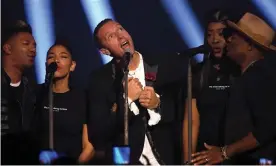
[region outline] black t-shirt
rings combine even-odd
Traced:
[[[225,110],[226,104],[228,99],[228,95],[229,87],[231,86],[231,82],[234,81],[234,77],[224,73],[220,70],[216,69],[211,62],[209,69],[204,68],[207,66],[197,66],[198,68],[193,71],[193,90],[192,88],[193,98],[196,98],[198,111],[200,115],[200,124],[198,141],[197,146],[197,151],[205,150],[204,143],[212,145],[219,146],[223,145],[223,128],[224,124],[223,121]],[[201,86],[201,80],[202,82],[205,76],[207,80]],[[204,77],[202,74],[203,69],[209,73],[204,73]],[[202,65],[201,63],[197,65]]]
[[[230,91],[229,103],[228,103],[225,122],[225,144],[231,144],[239,140],[248,135],[249,132],[252,132],[255,138],[256,138],[260,145],[257,149],[240,154],[234,157],[231,164],[239,164],[246,159],[254,162],[261,158],[276,159],[276,122],[275,99],[276,91],[275,84],[276,86],[275,72],[271,72],[272,70],[268,68],[267,64],[264,63],[264,61],[260,60],[249,67],[241,77],[237,79]],[[246,164],[252,164],[251,162]]]
[[[75,89],[69,91],[65,93],[54,93],[54,101],[53,105],[54,117],[54,148],[57,152],[62,153],[70,157],[77,159],[81,153],[82,149],[82,138],[83,124],[86,124],[86,102],[85,93]],[[49,109],[48,96],[46,95],[43,101],[39,118],[40,120],[40,138],[42,149],[49,149]]]

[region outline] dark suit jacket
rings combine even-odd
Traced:
[[[22,164],[37,164],[37,156],[38,156],[34,142],[30,133],[31,123],[33,119],[34,115],[35,104],[36,98],[35,93],[36,89],[36,85],[32,82],[24,75],[22,78],[22,92],[20,95],[22,99],[20,101],[12,91],[10,84],[11,80],[3,68],[1,68],[1,90],[2,88],[1,97],[1,141],[2,145],[1,149],[3,153],[1,153],[2,160],[1,164],[5,165]]]
[[[140,106],[140,114],[136,116],[130,111],[129,114],[129,143],[131,150],[130,160],[131,164],[139,164],[139,159],[143,149],[145,134],[149,137],[155,155],[160,164],[176,164],[174,161],[176,154],[174,154],[176,146],[181,146],[181,144],[176,145],[174,137],[181,137],[180,131],[176,136],[175,131],[176,124],[182,124],[179,122],[183,116],[182,112],[185,105],[181,101],[181,88],[186,87],[187,63],[187,58],[174,55],[160,57],[160,58],[154,62],[144,57],[143,56],[144,62],[145,73],[153,72],[157,69],[158,70],[156,80],[152,85],[157,93],[160,95],[161,105],[160,109],[158,110],[161,115],[161,121],[156,125],[151,127],[147,125],[148,115],[147,111]],[[91,74],[91,76],[88,91],[89,114],[88,118],[88,128],[89,138],[96,150],[100,150],[105,151],[105,161],[113,159],[111,157],[112,146],[123,144],[123,102],[122,91],[117,90],[121,88],[116,82],[116,78],[122,79],[121,78],[114,68],[114,62],[113,60]],[[116,102],[119,109],[115,112],[112,111],[112,107]],[[146,85],[150,85],[152,83],[146,80]],[[136,104],[140,105],[137,101]]]

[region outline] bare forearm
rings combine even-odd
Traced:
[[[85,147],[82,151],[81,155],[79,157],[79,162],[82,163],[86,163],[92,159],[94,157],[95,153],[94,148],[93,149],[92,145],[89,145]]]
[[[226,151],[229,158],[230,157],[235,156],[237,154],[254,149],[255,148],[258,146],[258,142],[251,132],[249,134],[240,140],[232,144],[231,144],[228,146]]]
[[[92,157],[93,157],[95,153],[93,145],[89,142],[88,137],[88,133],[87,124],[84,124],[83,127],[82,140],[83,148],[82,152],[79,157],[79,162],[81,163],[85,163],[92,159]]]

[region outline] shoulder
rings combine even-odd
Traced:
[[[245,77],[245,84],[246,84],[248,88],[262,88],[260,89],[267,88],[273,88],[276,83],[275,71],[265,62],[265,61],[261,60],[257,62],[250,68],[244,73]]]
[[[106,73],[112,72],[112,63],[113,63],[111,60],[110,62],[92,71],[89,75],[89,80],[97,78],[102,77],[105,75],[106,75]]]
[[[92,87],[96,85],[101,86],[102,82],[104,82],[110,78],[108,77],[112,77],[112,62],[110,62],[94,70],[89,74],[88,78],[88,82],[86,87],[84,88],[89,89]]]
[[[10,79],[6,72],[5,72],[4,68],[1,68],[1,85],[5,84],[9,85],[10,81]]]
[[[258,80],[268,76],[270,72],[269,67],[268,69],[268,65],[267,67],[266,64],[263,60],[259,60],[261,61],[258,61],[254,63],[246,70],[244,74],[246,78],[250,79],[254,79]]]

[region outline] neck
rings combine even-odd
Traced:
[[[140,60],[140,56],[138,52],[135,52],[133,55],[133,56],[130,61],[128,66],[130,71],[134,70],[139,66]],[[116,62],[119,66],[120,64],[121,59],[116,59]]]
[[[263,58],[259,57],[253,57],[248,59],[247,59],[242,63],[241,63],[240,67],[241,65],[241,69],[242,73],[244,73],[250,65],[256,61],[260,60],[261,59]]]
[[[140,60],[140,56],[138,52],[135,52],[133,55],[133,57],[130,61],[129,66],[129,70],[134,70],[139,66]]]
[[[19,67],[9,59],[5,56],[4,56],[2,60],[3,60],[3,67],[5,71],[11,80],[11,83],[17,83],[21,81],[21,78],[23,73],[23,69]]]
[[[68,85],[69,81],[68,80],[68,75],[67,77],[60,79],[58,79],[54,80],[53,88],[53,92],[58,93],[64,93],[68,91],[69,91],[69,87]]]

